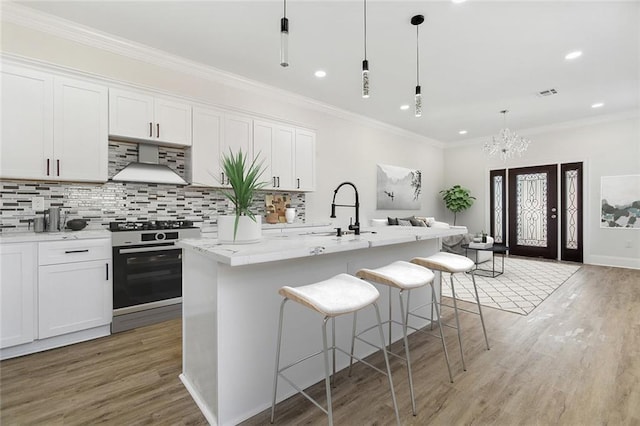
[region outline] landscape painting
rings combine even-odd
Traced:
[[[384,165],[377,165],[377,210],[419,210],[421,207],[420,197],[421,189],[421,171],[396,166]]]
[[[640,175],[627,175],[625,176],[605,176],[601,178],[601,227],[608,228],[640,229]]]

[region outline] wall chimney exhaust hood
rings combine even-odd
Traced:
[[[167,166],[158,163],[158,145],[138,143],[138,162],[132,162],[111,178],[112,181],[121,182],[154,183],[180,185],[188,185],[188,183],[177,173]]]

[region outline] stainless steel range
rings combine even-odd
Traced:
[[[113,259],[113,313],[112,332],[119,332],[181,316],[182,264],[182,249],[175,246],[177,239],[200,237],[200,230],[190,221],[151,221],[137,222],[128,221],[124,222],[111,222],[108,227],[112,233]]]

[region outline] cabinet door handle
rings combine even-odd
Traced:
[[[149,123],[149,137],[152,137],[152,124],[154,123],[150,122]]]
[[[49,176],[50,174],[50,160],[51,159],[47,158],[46,167],[46,175]]]
[[[280,178],[278,175],[277,180],[277,186],[279,189],[280,185]]]
[[[276,178],[277,177],[273,176],[273,187],[276,187]]]
[[[160,138],[160,132],[159,123],[157,123],[157,133],[156,137],[159,138]]]
[[[221,184],[224,185],[225,183],[225,176],[224,172],[221,172]]]
[[[300,187],[300,178],[297,178],[297,189],[301,188]]]
[[[57,176],[60,176],[60,160],[58,159],[56,160],[57,168]]]
[[[78,253],[89,252],[89,249],[85,249],[81,250],[69,250],[65,251],[65,255],[66,254]]]
[[[107,282],[109,279],[109,265],[107,262],[105,265],[106,277]]]

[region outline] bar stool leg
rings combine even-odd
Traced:
[[[335,334],[336,336],[335,327],[335,317],[331,317],[332,323],[332,374],[332,382],[334,389],[336,386],[335,382],[336,368],[336,353]]]
[[[390,347],[392,343],[392,292],[392,288],[388,286],[388,296],[389,304],[388,309],[389,317],[388,315],[389,320],[388,329],[388,346]]]
[[[434,303],[436,303],[436,298],[434,297],[431,304],[430,309],[430,330],[433,330],[434,310]],[[438,275],[438,281],[440,292],[440,297],[442,297],[442,273],[438,271],[434,272]],[[433,285],[431,289],[435,292]]]
[[[325,317],[323,321],[322,327],[323,343],[323,352],[325,368],[325,384],[326,392],[327,406],[328,422],[329,426],[333,426],[332,410],[331,391],[331,381],[329,365],[329,360],[327,338],[327,322],[330,317]]]
[[[466,367],[464,357],[462,345],[461,330],[459,322],[459,317],[458,313],[457,304],[454,285],[453,274],[450,274],[450,280],[452,291],[452,296],[454,307],[456,324],[457,332],[459,343],[460,353],[462,362],[463,370],[466,371]]]
[[[282,301],[280,309],[278,331],[276,352],[275,369],[273,389],[272,407],[271,414],[270,423],[274,423],[276,401],[277,385],[279,373],[279,364],[281,344],[283,319],[284,306],[288,299],[286,298]]]
[[[476,271],[472,270],[471,275],[474,287],[477,305],[484,335],[487,350],[490,350],[488,339],[487,335],[483,316],[477,288],[475,278],[475,272]]]
[[[412,377],[412,373],[409,348],[407,334],[407,325],[409,308],[408,299],[407,300],[406,310],[405,307],[403,297],[404,291],[400,289],[399,294],[399,299],[400,305],[401,315],[403,322],[403,341],[405,349],[405,355],[406,359],[408,376],[413,415],[416,416],[416,409],[415,402],[414,389]]]
[[[348,376],[351,377],[352,368],[353,360],[353,356],[355,344],[356,333],[357,315],[357,311],[353,313],[353,321],[352,336],[351,345],[349,367]]]
[[[385,361],[387,375],[393,402],[395,414],[398,426],[401,425],[393,383],[390,367],[388,355],[386,350],[381,318],[379,308],[377,302],[374,302],[373,305],[375,309],[378,323],[379,334],[380,334],[381,347]]]
[[[433,302],[432,305],[432,309],[435,309],[436,317],[438,323],[445,359],[447,365],[450,382],[453,383],[452,375],[448,353],[446,346],[440,314],[440,310],[439,310],[436,302],[436,293],[433,284],[431,286]]]

